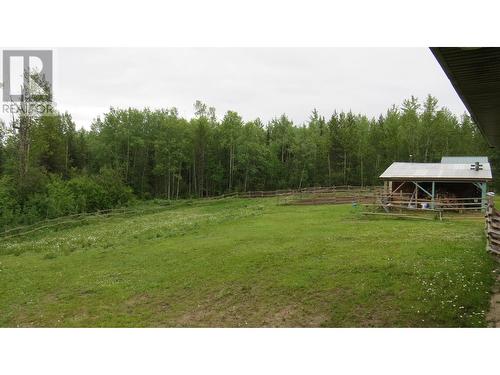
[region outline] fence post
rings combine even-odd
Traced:
[[[434,209],[435,207],[435,181],[432,181],[432,191],[431,208]]]
[[[488,194],[487,200],[487,204],[485,212],[485,229],[487,241],[486,248],[487,252],[499,253],[495,250],[496,246],[492,243],[491,239],[493,235],[492,230],[492,226],[493,216],[496,214],[494,204],[494,194]]]
[[[480,184],[481,188],[481,209],[484,210],[486,209],[486,202],[485,202],[487,198],[492,198],[492,195],[488,196],[487,188],[487,184],[488,183],[484,182]],[[493,199],[491,199],[491,202],[494,206],[494,202]],[[490,199],[488,199],[488,204],[490,203]]]

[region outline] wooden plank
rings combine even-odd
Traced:
[[[497,255],[500,255],[500,247],[495,246],[490,244],[488,244],[487,247],[487,251],[491,252]]]
[[[491,220],[487,222],[489,226],[490,227],[497,230],[500,230],[500,223],[499,223],[495,221],[491,221]]]
[[[421,216],[407,215],[403,214],[389,213],[379,213],[367,212],[363,212],[362,215],[371,216],[371,215],[376,216],[374,215],[389,217],[406,218],[415,219],[430,220],[434,221],[434,218],[432,218]]]
[[[500,230],[489,228],[487,230],[487,234],[490,236],[492,236],[497,239],[500,240]]]
[[[488,236],[488,239],[491,245],[495,245],[500,246],[500,239],[497,239],[492,236]]]

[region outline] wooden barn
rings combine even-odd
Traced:
[[[393,163],[384,171],[380,177],[384,182],[384,191],[382,195],[382,204],[386,207],[417,209],[462,210],[472,210],[485,209],[487,201],[488,182],[492,181],[492,175],[490,165],[487,157],[443,157],[440,163],[420,163],[398,162]]]

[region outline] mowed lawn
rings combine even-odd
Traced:
[[[429,327],[486,326],[485,315],[488,310],[494,263],[485,251],[484,224],[481,220],[435,221],[364,217],[351,205],[283,206],[271,198],[188,202],[153,214],[97,219],[84,225],[0,241],[0,326],[9,327],[123,327]]]

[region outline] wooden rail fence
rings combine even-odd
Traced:
[[[387,208],[414,209],[429,208],[442,211],[462,211],[475,210],[475,211],[483,209],[487,204],[487,200],[480,197],[470,197],[464,198],[436,197],[434,200],[427,197],[423,198],[415,199],[412,193],[398,193],[396,194],[381,194],[380,198],[383,205]]]
[[[346,185],[342,186],[316,187],[312,187],[297,189],[292,189],[269,191],[254,191],[234,193],[224,196],[236,196],[242,198],[251,198],[268,197],[312,194],[328,194],[345,193],[353,195],[360,193],[380,192],[382,188],[381,186],[372,187],[370,186],[357,186]]]
[[[495,254],[500,255],[500,213],[494,206],[494,197],[488,197],[488,203],[485,218],[486,219],[485,230],[487,238],[487,251]]]
[[[151,214],[174,208],[176,206],[159,206],[155,207],[131,208],[122,208],[101,210],[93,212],[76,214],[58,217],[56,218],[43,220],[30,224],[6,229],[0,232],[0,241],[37,232],[45,229],[56,228],[66,225],[79,224],[89,220],[112,217],[142,214]]]
[[[343,185],[345,186],[312,187],[297,189],[288,189],[269,191],[257,191],[235,192],[215,197],[205,198],[206,199],[217,199],[234,197],[235,198],[267,198],[274,197],[278,198],[280,204],[308,205],[323,204],[341,204],[352,203],[375,204],[379,198],[383,188],[382,186],[361,186]]]
[[[196,200],[197,205],[210,202],[210,201],[228,198],[252,198],[271,197],[284,198],[283,203],[292,203],[288,199],[299,201],[309,199],[316,199],[315,203],[298,203],[296,204],[347,203],[351,203],[356,196],[359,199],[363,198],[363,194],[372,197],[375,191],[378,192],[381,187],[367,187],[349,186],[313,187],[308,188],[268,191],[258,191],[236,192],[210,197],[201,198]],[[182,199],[178,201],[175,200],[168,204],[151,207],[129,207],[101,210],[94,212],[81,213],[54,218],[41,220],[31,224],[14,227],[7,227],[0,231],[0,241],[9,239],[20,236],[37,232],[45,229],[56,228],[66,225],[78,224],[87,221],[107,217],[154,213],[171,209],[183,204],[188,204],[193,200],[189,199]]]

